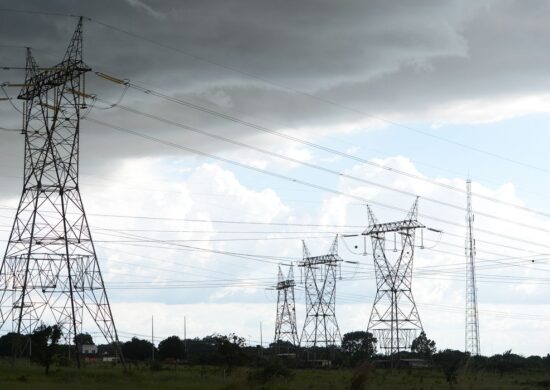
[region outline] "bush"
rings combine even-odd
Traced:
[[[293,375],[290,369],[279,360],[277,359],[271,359],[264,362],[263,367],[257,369],[250,372],[248,377],[249,381],[265,383],[275,378],[281,378],[288,379]]]
[[[362,390],[367,388],[367,385],[371,377],[374,370],[374,366],[368,361],[367,361],[362,364],[355,370],[351,380],[350,389],[353,390]]]
[[[446,380],[448,384],[451,388],[457,383],[457,379],[458,373],[459,368],[464,366],[467,359],[468,359],[469,355],[461,351],[455,350],[446,349],[446,350],[441,351],[434,355],[434,361],[442,370]]]
[[[151,361],[149,365],[150,370],[154,372],[161,371],[162,369],[162,364],[158,361],[154,360],[156,361]]]

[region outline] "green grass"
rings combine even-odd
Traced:
[[[152,371],[145,365],[131,367],[129,373],[124,373],[121,367],[115,367],[99,365],[90,365],[80,370],[67,367],[53,367],[49,376],[45,376],[43,367],[20,362],[14,368],[8,363],[0,362],[0,389],[19,390],[27,389],[38,390],[76,390],[147,389],[164,390],[173,389],[186,390],[201,389],[214,390],[251,389],[274,390],[301,389],[308,390],[330,390],[349,389],[354,370],[293,370],[291,379],[274,379],[264,384],[248,380],[251,368],[238,368],[224,378],[224,369],[215,367],[179,367],[175,369],[167,365],[160,371]],[[550,373],[542,371],[506,374],[501,378],[498,374],[488,373],[479,373],[468,376],[460,375],[454,389],[485,389],[489,390],[526,389],[539,389],[550,388]],[[425,370],[421,369],[392,371],[379,369],[371,373],[367,389],[450,389],[442,373],[435,369]]]

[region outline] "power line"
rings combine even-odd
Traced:
[[[277,153],[263,149],[238,141],[189,126],[148,113],[125,106],[117,105],[121,109],[139,115],[188,130],[197,133],[258,152],[264,154],[297,164],[338,176],[374,186],[405,195],[415,197],[418,195],[413,192],[378,183],[341,172],[336,171],[319,165],[306,162]],[[550,230],[543,227],[534,226],[499,216],[479,211],[478,215],[536,230],[550,233]],[[463,211],[466,209],[462,206],[457,205],[438,199],[422,196],[423,200],[443,206]]]
[[[164,118],[119,104],[118,108],[125,111],[152,119],[193,132],[229,143],[287,161],[325,172],[340,177],[349,179],[413,197],[418,195],[409,191],[378,183],[317,165],[283,155],[222,136],[218,135]],[[509,223],[513,223],[520,226],[550,233],[550,229],[534,226],[492,214],[482,212],[478,212],[478,215]],[[463,211],[464,207],[460,206],[441,200],[423,196],[423,199],[432,203],[451,208]],[[98,98],[96,99],[100,101],[105,101]],[[86,118],[89,120],[94,121],[94,119]]]
[[[500,259],[481,259],[480,263],[485,262],[490,262],[500,264],[499,268],[515,266],[518,267],[522,267],[522,265],[520,264],[507,263],[499,260]],[[456,254],[452,252],[445,251],[439,250],[433,250],[431,251],[462,257],[462,255]],[[490,267],[484,266],[482,265],[479,269],[496,268],[494,265]],[[169,246],[172,244],[163,240],[157,240],[161,243],[163,243]],[[143,239],[147,239],[147,237],[135,235],[131,235],[134,237]],[[437,266],[430,266],[425,268],[430,268],[433,270]],[[443,267],[454,266],[456,265],[443,265],[439,267]],[[485,252],[487,253],[491,253],[495,255],[501,255],[493,252]],[[537,269],[534,267],[525,267],[531,269]],[[449,271],[440,271],[444,273],[449,273]],[[546,269],[541,269],[544,271],[550,271]],[[462,274],[462,269],[460,269],[460,274]],[[249,255],[252,256],[258,256],[256,255]],[[146,246],[145,244],[140,246]],[[450,244],[454,247],[455,245]],[[516,258],[510,258],[513,259],[518,259]]]
[[[390,167],[332,148],[324,146],[259,125],[204,106],[164,94],[149,88],[145,88],[126,79],[122,80],[105,74],[100,72],[96,72],[97,75],[110,81],[130,87],[146,94],[161,98],[165,100],[197,110],[242,125],[249,127],[320,150],[342,157],[357,161],[381,169],[435,185],[440,187],[462,193],[465,193],[464,189],[431,179],[426,177]],[[479,198],[550,218],[550,214],[542,211],[531,209],[525,206],[477,193],[471,195]],[[204,135],[213,136],[224,141],[233,143],[238,142],[197,129],[185,126],[186,130],[197,131]],[[150,114],[146,114],[140,111],[117,105],[121,109],[133,112],[139,115],[146,115],[151,118]],[[294,159],[292,162],[310,166],[315,164],[310,164]],[[155,117],[154,119],[165,121],[164,118]],[[239,145],[249,148],[251,146],[239,143]],[[334,174],[343,175],[342,173],[333,171]],[[168,121],[169,124],[176,125],[173,121]],[[379,186],[377,183],[367,183]],[[257,148],[253,149],[265,153]],[[393,191],[400,191],[394,188]]]
[[[407,210],[377,201],[371,200],[370,201],[360,196],[354,195],[299,179],[291,177],[264,169],[242,163],[185,146],[169,141],[118,126],[105,123],[105,122],[87,117],[86,119],[89,121],[111,129],[126,133],[174,148],[186,151],[202,156],[260,173],[283,180],[292,182],[326,192],[361,201],[367,203],[402,212],[407,212]],[[537,246],[550,248],[550,246],[521,239],[517,237],[494,232],[490,230],[478,229],[479,232],[512,240],[526,242]],[[464,229],[463,225],[437,217],[423,214],[419,214],[420,217],[427,218],[437,222],[458,227]]]
[[[321,227],[344,228],[350,228],[363,229],[362,225],[312,224],[297,223],[279,222],[242,221],[234,220],[221,220],[215,219],[211,220],[205,219],[181,218],[156,217],[152,216],[121,215],[113,214],[89,213],[88,215],[103,217],[114,218],[142,219],[151,220],[192,222],[205,223],[210,223],[246,225],[284,226],[305,227]],[[496,233],[482,229],[478,229],[478,231],[493,235],[499,237],[527,244],[544,247],[550,249],[550,246],[542,244],[538,242],[524,240],[514,236],[509,236]],[[476,241],[492,245],[516,250],[531,251],[524,248],[520,248],[506,245],[500,242],[495,242],[479,239]],[[446,231],[446,235],[463,239],[462,236]],[[0,206],[0,209],[12,210],[12,207]],[[448,224],[454,224],[448,221],[447,221]],[[429,215],[425,217],[431,218]],[[4,217],[10,219],[10,217]]]
[[[90,21],[91,19],[87,17],[83,16],[65,13],[54,12],[50,12],[34,10],[27,10],[7,8],[0,8],[0,12],[5,12],[36,15],[51,16],[58,16],[65,17],[78,18],[82,17],[85,21],[86,20]]]

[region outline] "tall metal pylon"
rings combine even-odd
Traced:
[[[474,234],[473,230],[474,216],[471,197],[471,181],[469,178],[466,183],[467,191],[467,213],[466,220],[467,230],[465,243],[466,265],[467,274],[466,277],[466,299],[465,322],[465,351],[470,353],[471,356],[480,355],[480,346],[479,323],[477,296],[476,276],[475,271],[475,260],[476,252]]]
[[[289,268],[286,278],[284,277],[280,264],[278,270],[278,282],[276,288],[278,293],[276,322],[275,329],[274,343],[283,342],[288,342],[295,346],[299,346],[299,340],[297,332],[297,327],[294,290],[295,284],[292,264]]]
[[[412,277],[416,230],[426,227],[418,222],[418,197],[414,203],[405,220],[387,223],[378,223],[370,207],[367,206],[369,221],[369,227],[361,234],[371,237],[377,287],[377,291],[368,325],[368,329],[378,341],[379,348],[387,354],[399,356],[399,351],[410,350],[411,344],[423,328],[412,293]],[[397,254],[393,260],[388,259],[386,234],[393,233],[393,251]]]
[[[118,337],[109,302],[79,190],[79,150],[80,112],[85,106],[84,78],[89,69],[82,60],[82,18],[80,18],[64,57],[58,65],[39,71],[30,49],[27,50],[26,79],[18,98],[23,100],[23,130],[25,141],[24,180],[23,190],[6,250],[0,269],[0,330],[11,319],[13,331],[20,335],[28,335],[42,322],[50,322],[60,325],[67,343],[75,335],[81,333],[84,317],[91,317],[107,341],[119,348]],[[77,364],[80,367],[79,346],[75,345]],[[16,357],[19,352],[20,346],[14,352]]]
[[[304,241],[303,244],[303,260],[298,265],[304,269],[305,279],[306,315],[300,341],[301,346],[306,347],[329,347],[341,342],[341,336],[336,317],[336,283],[339,269],[343,260],[338,256],[338,236],[336,236],[332,244],[328,254],[320,256],[311,256],[311,255]]]

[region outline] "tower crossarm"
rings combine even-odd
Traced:
[[[336,266],[338,263],[343,261],[339,256],[331,254],[326,255],[309,257],[302,259],[304,260],[297,265],[300,267],[307,267],[311,266],[320,265]]]
[[[368,227],[362,234],[363,235],[375,236],[381,234],[392,232],[397,232],[420,228],[425,228],[425,226],[419,222],[415,220],[404,220],[400,221],[385,223],[375,224]]]
[[[293,280],[284,280],[277,283],[276,289],[279,290],[289,289],[290,288],[295,287],[295,281]]]
[[[25,100],[31,100],[48,90],[64,85],[69,80],[75,79],[79,77],[83,74],[91,70],[82,61],[72,61],[66,60],[51,68],[43,71],[35,75],[25,82],[25,86],[24,87],[18,96],[18,99]]]

